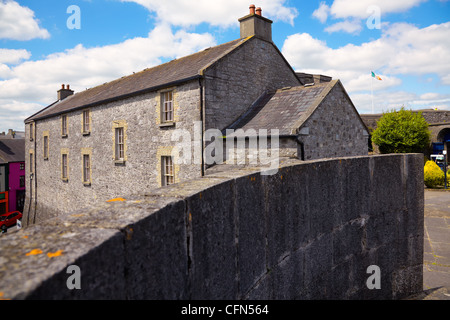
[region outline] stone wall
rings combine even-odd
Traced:
[[[0,290],[2,298],[21,299],[399,299],[422,291],[424,198],[423,189],[423,158],[419,153],[302,162],[297,160],[283,163],[275,175],[261,175],[257,168],[218,172],[205,177],[154,190],[144,195],[122,196],[127,201],[104,203],[88,210],[74,210],[43,225],[38,224],[0,238]],[[81,290],[68,290],[69,265],[79,266],[81,273]],[[366,283],[371,274],[367,273],[368,267],[373,265],[380,267],[380,289],[369,289]]]
[[[419,110],[416,112],[421,112],[423,117],[430,125],[435,124],[442,124],[446,123],[450,125],[450,111],[444,110]],[[377,122],[382,116],[382,114],[362,114],[361,116],[366,124],[368,126],[375,130],[377,126]]]
[[[174,129],[183,129],[190,133],[192,139],[194,139],[194,123],[200,121],[200,91],[198,82],[194,81],[174,88],[175,125],[166,127],[160,127],[160,92],[155,92],[90,108],[91,122],[91,131],[89,135],[82,135],[82,110],[68,112],[68,137],[61,136],[61,116],[40,120],[35,123],[35,141],[26,140],[27,166],[26,171],[27,183],[27,190],[24,223],[47,219],[71,208],[82,207],[89,203],[94,205],[115,197],[120,194],[127,194],[153,189],[161,186],[161,177],[158,169],[161,155],[170,155],[172,148],[179,143],[170,139]],[[126,159],[125,163],[115,163],[114,158],[114,122],[120,122],[125,128],[125,137]],[[201,163],[192,163],[176,167],[176,182],[201,176]],[[82,151],[91,153],[91,167],[92,181],[89,186],[84,185],[82,179]],[[61,156],[63,152],[68,154],[68,180],[64,182],[61,176]],[[43,160],[43,134],[48,132],[49,142],[49,160]],[[30,181],[29,154],[32,150],[36,155],[36,163],[34,171],[34,179]],[[37,213],[33,213],[36,199]],[[202,155],[196,155],[200,160]]]
[[[299,139],[303,142],[305,155],[304,156],[305,160],[309,160],[323,158],[366,155],[368,152],[368,133],[362,121],[359,117],[344,89],[339,81],[331,90],[326,97],[302,127],[301,135]],[[302,134],[307,128],[307,135]]]
[[[273,43],[253,37],[245,44],[223,58],[205,71],[205,108],[206,130],[211,128],[222,130],[229,126],[241,116],[264,92],[290,86],[296,86],[301,85],[294,72]]]

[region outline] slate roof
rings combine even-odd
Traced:
[[[320,83],[310,86],[301,86],[281,89],[274,92],[268,92],[263,95],[254,103],[250,109],[227,129],[242,129],[246,131],[253,128],[257,132],[261,129],[267,129],[269,134],[271,129],[278,129],[280,135],[295,135],[297,130],[309,117],[332,88],[339,80],[336,80],[324,83]],[[227,136],[240,136],[236,132],[235,134]]]
[[[0,162],[6,163],[13,162],[20,162],[25,161],[25,139],[0,139]]]
[[[202,75],[203,70],[218,60],[244,43],[248,38],[243,39],[238,39],[224,44],[209,48],[194,54],[171,61],[142,71],[72,95],[61,101],[55,103],[47,107],[25,120],[25,122],[32,120],[37,120],[60,114],[74,110],[88,107],[128,97],[146,92],[154,91],[164,87],[187,81],[192,80]]]

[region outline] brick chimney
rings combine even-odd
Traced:
[[[272,42],[272,21],[262,16],[262,9],[259,7],[255,9],[255,5],[252,4],[249,8],[250,10],[249,14],[239,19],[240,25],[240,37],[245,38],[251,36],[255,36],[262,39],[267,41]]]
[[[57,91],[57,97],[59,101],[63,100],[68,97],[68,96],[73,95],[74,91],[70,89],[70,87],[71,86],[67,85],[67,89],[63,83],[61,89]]]

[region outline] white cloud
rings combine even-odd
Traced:
[[[20,6],[16,1],[8,0],[0,0],[0,39],[5,39],[20,40],[24,41],[39,38],[46,39],[50,37],[49,32],[45,29],[39,27],[39,21],[35,19],[33,11],[29,8]]]
[[[313,16],[318,19],[324,24],[330,16],[333,20],[340,19],[344,19],[344,20],[336,22],[325,29],[325,31],[330,33],[337,32],[346,32],[352,34],[358,34],[362,29],[363,20],[367,18],[368,27],[372,29],[372,25],[378,29],[387,24],[386,22],[382,22],[381,17],[390,13],[394,13],[406,11],[413,7],[428,0],[361,0],[357,1],[351,0],[334,0],[330,7],[325,2],[321,2],[318,9],[313,12]]]
[[[316,18],[322,23],[325,23],[328,18],[329,12],[330,12],[330,8],[325,2],[321,2],[318,9],[315,10],[312,15]]]
[[[29,59],[31,57],[31,53],[28,51],[24,49],[14,50],[16,49],[6,49],[0,48],[0,64],[4,63],[7,64],[15,64],[23,60]]]
[[[30,58],[31,54],[31,53],[26,50],[4,49],[0,48],[0,79],[6,79],[10,77],[11,77],[11,70],[8,65],[9,64],[16,64],[22,61],[22,60],[26,60]]]
[[[358,34],[360,33],[362,29],[361,22],[360,20],[356,20],[348,21],[350,20],[346,20],[334,24],[326,28],[325,27],[325,31],[330,33],[342,31],[347,33],[354,34]]]
[[[409,110],[429,109],[450,110],[450,95],[444,95],[436,93],[430,93],[423,95],[418,95],[412,92],[400,91],[391,92],[389,91],[382,91],[378,92],[374,92],[373,99],[374,109],[375,113],[379,113],[388,112],[394,109],[399,110],[402,106]],[[360,113],[372,113],[372,95],[369,93],[357,93],[351,95],[351,98]],[[431,96],[436,97],[436,99],[430,99]]]
[[[336,18],[347,18],[351,17],[365,19],[371,15],[370,10],[368,13],[368,8],[374,6],[379,7],[381,15],[392,13],[402,12],[407,10],[422,3],[428,1],[426,0],[360,0],[356,1],[352,0],[335,0],[330,7],[330,13]]]
[[[23,102],[15,100],[8,100],[0,99],[0,123],[1,125],[0,132],[8,131],[6,130],[11,129],[24,131],[24,125],[23,121],[32,114],[38,110],[42,109],[42,105],[35,103],[31,103]]]
[[[45,59],[34,61],[26,61],[14,66],[9,67],[0,64],[0,78],[4,67],[7,67],[8,78],[0,82],[0,109],[3,115],[20,111],[20,121],[15,123],[21,126],[24,119],[56,100],[56,92],[60,87],[62,83],[70,85],[72,89],[78,92],[144,69],[160,64],[162,59],[175,59],[199,51],[207,47],[216,45],[214,38],[208,33],[202,34],[188,33],[181,30],[174,33],[168,25],[160,25],[151,31],[146,38],[139,37],[127,40],[121,43],[102,47],[87,48],[80,44],[73,48],[65,51],[48,55]],[[25,59],[28,55],[22,52],[15,58],[10,61],[17,63],[19,58]],[[1,130],[5,130],[6,122],[0,119]]]
[[[248,1],[240,0],[217,0],[213,1],[207,0],[198,0],[194,2],[190,0],[173,0],[169,1],[153,0],[120,0],[124,2],[134,2],[143,6],[151,12],[155,13],[158,21],[176,26],[181,26],[185,27],[198,25],[202,23],[207,23],[213,26],[228,27],[238,25],[237,18],[247,15],[249,12],[248,8],[250,4]],[[296,8],[284,6],[285,0],[260,0],[257,6],[262,7],[262,15],[270,19],[287,22],[293,25],[294,19],[298,16],[298,12]],[[240,12],[242,16],[235,17]]]
[[[287,38],[282,48],[282,52],[293,67],[297,71],[328,75],[341,80],[352,98],[359,97],[354,101],[356,106],[358,101],[367,103],[367,99],[361,99],[364,90],[370,93],[372,82],[369,71],[375,71],[384,80],[380,81],[373,81],[373,89],[375,94],[388,90],[392,90],[402,84],[401,76],[411,76],[436,74],[440,79],[442,85],[450,85],[450,41],[450,22],[430,26],[421,29],[409,24],[391,24],[383,32],[382,36],[378,39],[357,45],[349,44],[339,48],[331,48],[324,42],[305,33],[292,35]],[[406,92],[396,96],[389,92],[386,108],[396,105],[403,99],[407,99],[412,106],[419,106],[412,101],[422,101],[424,105],[428,105],[429,96],[420,97],[416,95],[408,96]],[[443,100],[440,105],[450,105],[449,100]],[[368,108],[366,104],[358,107]]]
[[[373,70],[380,70],[386,74],[394,75],[398,74],[417,75],[434,73],[441,77],[444,84],[449,80],[450,68],[450,43],[446,40],[450,38],[450,22],[438,25],[434,25],[421,29],[409,24],[393,24],[383,34],[381,38],[358,45],[351,44],[335,49],[328,47],[325,42],[316,39],[307,34],[296,34],[288,37],[283,46],[282,51],[289,62],[298,70],[312,69],[325,71],[332,70],[345,74],[349,71],[361,73],[367,73]]]

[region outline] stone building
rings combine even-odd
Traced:
[[[414,112],[420,112],[428,124],[431,135],[431,141],[432,145],[429,151],[432,154],[437,154],[442,153],[443,150],[450,151],[450,110],[421,109],[422,110],[414,110]],[[377,122],[384,114],[362,114],[361,117],[365,123],[367,127],[371,130],[375,130],[377,127]]]
[[[214,164],[208,163],[208,147],[219,138],[208,137],[208,131],[219,132],[234,138],[226,129],[247,134],[253,128],[259,137],[261,128],[267,130],[271,142],[278,141],[279,154],[306,160],[339,156],[367,155],[367,129],[339,80],[332,81],[329,77],[308,75],[295,72],[272,41],[272,21],[262,16],[260,11],[251,6],[249,15],[239,19],[241,26],[239,39],[136,73],[75,94],[67,85],[59,89],[57,101],[26,119],[27,196],[24,223],[33,223],[59,214],[69,208],[86,206],[128,194],[137,193],[205,175],[207,168]]]
[[[2,214],[16,210],[22,212],[24,207],[25,193],[25,142],[24,138],[21,138],[21,135],[10,129],[7,135],[0,134],[0,214]]]

